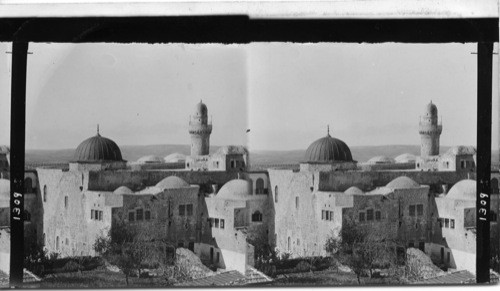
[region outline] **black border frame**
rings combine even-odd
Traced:
[[[477,182],[478,193],[490,194],[491,120],[491,81],[487,90],[481,90],[482,86],[487,86],[488,82],[483,83],[485,77],[491,79],[492,75],[491,68],[483,64],[491,61],[491,51],[493,44],[499,40],[499,18],[429,19],[252,19],[244,15],[230,16],[141,17],[92,17],[70,18],[0,18],[0,42],[13,42],[11,128],[11,208],[15,207],[13,192],[23,193],[24,167],[26,67],[27,51],[29,42],[56,42],[89,43],[104,42],[127,43],[135,42],[148,43],[166,43],[173,42],[196,43],[241,43],[278,41],[283,42],[323,42],[378,43],[382,42],[425,43],[474,42],[478,43],[478,75]],[[13,246],[22,246],[24,241],[23,234],[23,223],[16,223],[11,217],[11,270],[10,278],[11,286],[22,286],[23,268],[23,248]],[[489,282],[489,220],[485,222],[477,220],[477,283]],[[488,264],[481,264],[486,256]],[[23,198],[20,202],[17,206],[23,206]],[[476,212],[480,205],[478,198]],[[486,206],[489,212],[489,198]]]

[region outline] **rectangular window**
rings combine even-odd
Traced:
[[[454,229],[455,227],[455,220],[454,219],[450,219],[450,228]]]
[[[98,214],[99,216],[98,212],[100,211],[95,210],[94,213],[94,219],[97,220],[99,219],[99,217]]]
[[[133,212],[129,212],[129,219],[127,220],[132,221],[136,220],[135,219],[135,213]]]
[[[466,166],[466,164],[464,160],[461,160],[461,167],[463,170]]]
[[[209,227],[213,227],[213,218],[208,218],[207,220],[209,224]]]
[[[329,220],[329,211],[325,211],[325,220]]]
[[[299,207],[299,197],[296,197],[295,199],[296,209],[300,208]]]
[[[368,209],[366,215],[367,222],[368,221],[372,221],[374,218],[374,210],[372,209]]]
[[[417,207],[417,215],[419,216],[423,216],[423,206],[422,204],[418,204]]]
[[[322,220],[326,220],[325,215],[325,210],[322,210]]]
[[[193,214],[193,204],[189,204],[187,205],[186,206],[187,212],[187,216],[192,216]]]
[[[185,205],[179,205],[179,216],[184,216],[185,214]]]
[[[375,214],[375,219],[378,221],[382,220],[381,219],[381,212],[380,211],[376,211]]]
[[[220,219],[220,228],[223,229],[224,229],[224,223],[225,223],[224,219]]]
[[[101,221],[102,221],[103,211],[98,211],[98,220]]]
[[[409,208],[409,215],[411,216],[415,216],[415,205],[410,205]]]
[[[419,242],[419,250],[422,250],[420,251],[425,252],[425,242]]]
[[[145,213],[145,220],[150,220],[151,218],[151,214],[150,210],[146,210]]]
[[[409,248],[414,248],[414,243],[413,242],[409,242]]]
[[[359,220],[360,222],[364,222],[365,220],[365,213],[364,212],[360,212],[359,215]]]
[[[442,229],[443,225],[443,218],[438,218],[439,225]]]
[[[217,218],[215,218],[215,228],[219,228],[219,219]]]
[[[447,218],[445,218],[445,228],[449,228],[449,219]]]
[[[330,221],[333,221],[333,211],[330,211]]]
[[[94,211],[92,208],[91,213],[91,219],[94,219]]]
[[[137,209],[136,212],[136,220],[139,221],[143,220],[143,209]]]
[[[450,252],[448,252],[447,255],[447,261],[449,264],[451,260],[450,256]]]

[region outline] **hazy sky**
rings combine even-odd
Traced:
[[[26,147],[30,149],[74,148],[83,140],[95,134],[96,124],[100,124],[101,134],[112,139],[120,145],[147,144],[189,144],[188,119],[196,103],[202,98],[213,118],[212,145],[247,144],[251,149],[305,149],[310,143],[326,134],[326,124],[330,125],[331,135],[343,140],[349,145],[419,144],[418,119],[430,99],[436,104],[443,119],[442,145],[474,145],[476,141],[476,63],[476,44],[313,44],[267,43],[244,45],[193,45],[171,44],[157,45],[135,44],[30,44],[27,89],[27,130]],[[9,144],[10,54],[0,58],[0,144]],[[498,65],[494,59],[494,96],[498,96]],[[1,43],[0,51],[10,51],[10,44]],[[495,148],[498,140],[498,130],[494,129],[493,138]],[[494,128],[498,123],[498,110],[494,110]],[[494,98],[493,108],[498,108],[498,98]]]

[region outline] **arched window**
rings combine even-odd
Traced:
[[[262,222],[262,213],[259,211],[255,211],[252,215],[252,221],[255,222]]]
[[[264,180],[262,178],[258,178],[256,181],[256,194],[264,194]]]
[[[32,179],[28,177],[24,180],[24,185],[25,193],[33,193],[33,190]]]
[[[43,201],[46,202],[47,200],[47,187],[48,186],[44,185],[43,190]]]
[[[275,186],[275,192],[274,190],[275,194],[275,203],[278,203],[278,186]]]

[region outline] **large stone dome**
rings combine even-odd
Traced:
[[[98,133],[93,137],[87,139],[82,142],[77,148],[74,156],[74,160],[80,162],[92,162],[115,161],[123,161],[120,149],[116,143],[110,139],[103,137]]]
[[[329,132],[326,137],[321,138],[312,143],[307,149],[305,155],[305,162],[320,162],[349,161],[349,162],[353,161],[352,158],[351,152],[349,148],[346,143],[339,139],[331,137]]]
[[[252,191],[252,186],[251,182],[246,180],[240,179],[235,179],[226,183],[219,191],[216,196],[217,198],[232,199],[245,199],[251,197]]]
[[[476,180],[467,179],[466,180],[462,180],[458,182],[451,188],[446,196],[446,198],[465,200],[476,200],[476,195],[477,191],[476,186]]]

